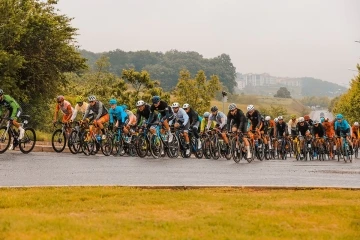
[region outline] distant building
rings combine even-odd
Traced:
[[[256,74],[250,73],[244,74],[238,73],[237,76],[236,81],[238,86],[236,87],[240,90],[245,89],[243,88],[247,87],[278,86],[288,86],[297,87],[301,86],[301,82],[299,79],[274,77],[267,73],[260,74]]]

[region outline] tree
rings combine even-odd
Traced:
[[[199,113],[199,114],[209,110],[210,106],[210,100],[215,97],[216,92],[221,89],[219,78],[215,75],[211,76],[210,80],[207,80],[206,76],[204,71],[201,70],[200,69],[193,80],[189,71],[185,69],[180,71],[180,75],[178,83],[176,87],[175,92],[176,100],[182,104],[187,103]]]
[[[357,76],[351,80],[350,89],[344,94],[340,96],[338,100],[333,100],[336,102],[333,102],[335,105],[332,111],[334,114],[341,113],[344,115],[345,119],[346,119],[351,123],[357,121],[359,121],[360,117],[360,66],[358,63],[357,68],[359,72]]]
[[[31,104],[24,111],[31,114],[34,121],[37,123],[43,122],[43,115],[39,110],[39,106],[43,105],[54,97],[59,94],[59,89],[66,84],[64,72],[76,72],[86,68],[85,60],[79,53],[74,38],[77,29],[70,25],[71,19],[64,15],[59,15],[53,6],[57,4],[56,0],[44,2],[39,0],[2,0],[0,6],[0,79],[1,85],[5,92],[12,95],[20,102],[28,102],[31,100]]]
[[[289,92],[288,89],[285,87],[280,87],[276,94],[275,93],[274,97],[285,98],[291,98],[290,90]]]

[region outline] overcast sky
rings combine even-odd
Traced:
[[[146,50],[163,52],[173,49],[184,51],[196,51],[208,59],[224,53],[229,54],[238,72],[245,73],[261,73],[266,72],[276,76],[300,77],[308,76],[339,83],[346,83],[357,73],[348,70],[348,68],[356,69],[356,63],[360,62],[360,44],[354,41],[360,39],[360,0],[221,0],[64,0],[60,0],[58,6],[60,12],[74,18],[72,25],[79,29],[78,44],[84,49],[95,52],[100,52],[118,49],[126,51]]]

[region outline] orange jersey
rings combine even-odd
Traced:
[[[334,127],[333,123],[328,121],[329,122],[324,121],[322,124],[324,128],[326,136],[329,137],[333,137],[335,133],[334,128]]]
[[[351,129],[352,131],[352,136],[357,138],[358,140],[359,138],[359,127],[357,127],[353,125]]]

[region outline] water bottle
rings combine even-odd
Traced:
[[[335,144],[333,147],[334,152],[335,151],[337,147],[336,146]]]
[[[258,147],[258,140],[255,140],[255,146]]]
[[[100,143],[101,139],[102,139],[100,134],[96,135],[97,142],[98,140]]]

